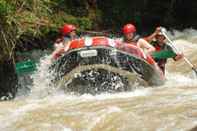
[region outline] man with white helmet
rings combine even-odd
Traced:
[[[147,40],[149,42],[155,47],[156,51],[156,52],[167,51],[169,52],[165,52],[169,54],[170,53],[172,54],[172,58],[176,61],[181,59],[182,57],[183,59],[183,54],[181,53],[177,53],[173,50],[171,46],[166,43],[165,39],[166,39],[164,35],[163,35],[161,31],[161,27],[157,27],[155,31],[149,36],[144,39]],[[169,58],[164,58],[166,56],[163,56],[163,58],[159,58],[155,58],[155,60],[163,72],[164,74],[165,72],[165,66],[167,62],[167,59]],[[165,54],[166,53],[162,54],[165,55]]]

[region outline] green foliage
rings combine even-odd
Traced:
[[[109,27],[109,26],[112,27],[112,28],[120,31],[121,27],[125,24],[131,22],[135,24],[137,26],[141,26],[141,17],[143,10],[144,0],[133,1],[131,0],[124,0],[124,2],[119,0],[104,0],[98,4],[99,7],[103,13],[102,14],[102,18],[104,26]]]
[[[14,8],[4,0],[0,0],[0,16],[4,16],[9,14],[14,11]]]
[[[60,27],[65,23],[71,23],[77,25],[80,31],[86,30],[88,29],[92,29],[93,25],[94,17],[88,15],[90,14],[88,8],[87,9],[88,4],[86,0],[78,1],[66,0],[8,0],[0,0],[0,19],[1,17],[0,26],[0,42],[1,40],[0,49],[1,53],[0,54],[0,59],[4,58],[7,59],[5,56],[13,56],[14,47],[23,42],[15,42],[19,40],[22,41],[28,41],[28,37],[43,38],[48,36],[52,32],[58,32]]]
[[[15,30],[11,30],[10,25],[11,27],[11,22],[10,24],[7,20],[7,18],[13,11],[14,13],[14,7],[4,0],[0,0],[0,20],[1,18],[0,23],[0,63],[2,60],[9,59],[12,57],[13,53],[14,45],[15,45],[14,43],[14,39],[15,38],[11,39],[13,35]]]
[[[92,22],[90,18],[84,17],[78,17],[68,16],[66,20],[65,18],[65,22],[67,23],[71,23],[76,25],[80,28],[78,29],[81,30],[91,29],[92,25]]]
[[[57,14],[52,17],[55,18],[53,22],[52,27],[57,29],[57,30],[65,23],[71,23],[77,26],[78,28],[79,26],[79,30],[84,30],[93,28],[92,27],[92,20],[90,18],[86,17],[77,17],[67,14],[63,12],[59,13],[61,14]]]
[[[7,23],[16,25],[17,31],[18,31],[17,36],[17,38],[24,34],[31,34],[34,36],[46,35],[51,29],[54,30],[58,31],[59,28],[65,23],[71,23],[76,25],[81,29],[79,30],[91,29],[92,27],[92,19],[87,16],[88,13],[79,13],[81,12],[76,13],[76,9],[81,11],[85,10],[85,1],[81,2],[77,2],[83,4],[79,4],[79,7],[75,7],[72,1],[56,0],[32,0],[34,1],[26,0],[14,0],[7,3],[7,2],[1,0],[1,7],[0,11],[6,14],[6,21]],[[14,9],[15,9],[15,11],[11,13],[5,13]]]

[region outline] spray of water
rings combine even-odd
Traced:
[[[53,78],[53,72],[49,71],[49,68],[51,64],[51,55],[47,55],[41,58],[39,63],[37,66],[37,71],[33,74],[31,76],[33,83],[30,88],[31,88],[31,93],[30,93],[32,97],[39,96],[46,96],[52,93],[57,91],[57,87],[54,87],[51,81]],[[164,86],[161,87],[170,87],[174,86],[174,87],[178,86],[187,85],[196,85],[195,78],[192,76],[196,76],[192,73],[191,69],[190,71],[186,70],[188,72],[187,73],[183,75],[182,73],[185,69],[179,67],[184,65],[186,64],[182,61],[175,65],[174,66],[174,62],[169,62],[167,69],[168,71],[166,76],[167,80]],[[174,29],[173,33],[169,32],[170,36],[174,41],[176,47],[180,50],[185,53],[187,57],[190,57],[190,59],[195,61],[196,59],[195,57],[191,57],[192,54],[197,50],[197,46],[196,41],[194,41],[195,36],[196,38],[197,33],[195,30],[191,29],[187,29],[182,32],[175,30]],[[177,70],[173,72],[174,68],[179,68],[178,73]]]
[[[31,90],[31,94],[32,98],[34,96],[41,96],[39,97],[47,96],[47,95],[52,93],[55,89],[53,86],[52,82],[51,81],[53,78],[53,73],[54,72],[50,71],[49,67],[50,67],[52,63],[52,59],[50,55],[47,55],[43,57],[40,60],[39,64],[37,66],[37,71],[31,76],[33,80],[33,82]]]
[[[50,56],[47,55],[41,58],[37,71],[31,76],[33,81],[31,88],[30,99],[16,99],[11,102],[0,103],[0,122],[1,123],[0,129],[5,130],[81,130],[148,130],[155,130],[159,131],[170,130],[189,130],[197,124],[196,113],[197,115],[197,104],[196,102],[197,98],[196,91],[197,83],[196,79],[192,76],[192,72],[183,61],[177,62],[169,61],[167,68],[166,78],[167,78],[166,82],[163,86],[137,89],[133,91],[110,94],[112,93],[104,93],[97,95],[86,94],[82,95],[65,94],[64,92],[59,92],[50,84],[50,80],[53,79],[53,75],[49,72],[48,67],[50,67]],[[183,47],[185,55],[195,64],[197,63],[197,58],[193,57],[196,51],[196,45],[197,41],[194,41],[194,37],[191,33],[192,39],[182,32],[179,32],[183,35],[174,39],[175,45]],[[34,99],[36,98],[41,96],[41,99]],[[177,33],[175,33],[176,38]]]

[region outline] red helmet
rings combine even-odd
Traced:
[[[66,24],[60,29],[60,33],[61,31],[62,35],[66,35],[74,30],[76,30],[76,27],[74,25],[70,24]]]
[[[123,27],[122,32],[125,34],[132,33],[136,32],[136,27],[132,24],[127,24]]]

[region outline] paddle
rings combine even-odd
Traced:
[[[32,72],[36,70],[36,66],[35,62],[31,60],[29,60],[25,61],[17,62],[15,67],[16,69],[16,71],[17,75],[21,75]]]
[[[166,32],[166,29],[162,27],[161,30],[161,32],[169,42],[169,44],[175,51],[177,54],[179,52],[177,48],[175,47],[173,43],[168,36]],[[189,65],[195,73],[197,77],[197,68],[196,70],[194,66],[184,55],[183,58],[185,61],[185,62],[189,64]]]

